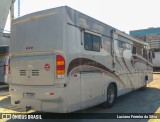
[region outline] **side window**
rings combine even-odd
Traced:
[[[155,58],[155,54],[153,50],[152,53],[152,58]]]
[[[154,52],[160,52],[160,49],[154,49]]]
[[[85,50],[92,50],[92,38],[90,34],[84,33],[84,46]]]
[[[101,38],[98,36],[93,35],[92,37],[93,43],[93,51],[98,51],[99,53],[100,49]]]
[[[136,47],[134,45],[132,49],[132,54],[136,54],[137,50],[136,52]]]
[[[118,57],[122,57],[122,58],[130,60],[132,56],[132,45],[128,43],[121,41],[117,41],[117,43],[118,49],[114,49],[116,50],[116,54]]]
[[[147,59],[147,50],[145,49],[143,49],[143,57]]]
[[[149,54],[149,61],[152,62],[152,52],[150,50],[148,54]]]
[[[118,44],[119,48],[126,48],[125,42],[119,41],[118,40]]]
[[[101,41],[101,37],[99,36],[98,36],[84,32],[84,49],[87,50],[91,51],[95,51],[99,52],[100,50]]]
[[[9,53],[9,46],[5,46],[7,47],[1,47],[0,49],[0,53],[2,53],[0,54]]]
[[[121,48],[131,50],[132,46],[129,44],[122,41],[118,41],[118,45],[120,49]]]

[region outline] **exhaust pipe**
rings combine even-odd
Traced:
[[[27,113],[30,109],[31,111],[31,106],[26,106],[26,111]]]

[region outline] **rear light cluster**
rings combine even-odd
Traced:
[[[62,76],[64,76],[65,72],[65,60],[63,56],[59,55],[57,55],[56,60],[56,71],[57,77]]]

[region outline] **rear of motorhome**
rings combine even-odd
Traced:
[[[11,97],[11,102],[13,105],[17,105],[27,110],[32,109],[39,111],[64,113],[76,111],[102,103],[110,108],[113,105],[117,97],[139,88],[144,87],[153,79],[152,70],[152,54],[147,43],[137,40],[130,36],[114,28],[88,16],[73,9],[66,6],[64,6],[30,14],[17,19],[13,21],[11,37],[11,57],[10,61],[11,71],[10,91]]]

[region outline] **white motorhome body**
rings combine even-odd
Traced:
[[[107,105],[112,106],[113,102],[117,96],[119,96],[144,86],[149,82],[152,81],[152,71],[151,54],[146,43],[137,40],[124,33],[123,33],[112,27],[90,17],[66,6],[52,9],[38,12],[16,19],[13,23],[11,38],[11,80],[10,86],[11,102],[13,105],[17,104],[22,107],[26,107],[26,109],[34,109],[38,111],[57,112],[70,112],[82,109],[102,103],[106,101]]]

